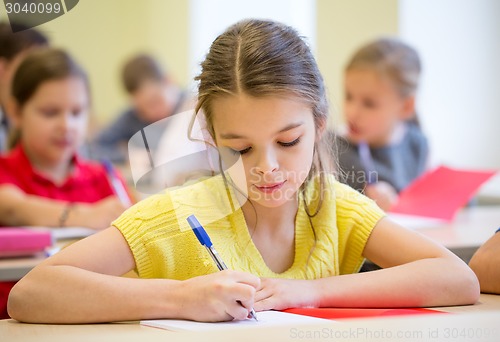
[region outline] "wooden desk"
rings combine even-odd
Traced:
[[[331,341],[493,341],[497,342],[500,335],[500,296],[482,294],[479,305],[444,308],[439,309],[453,312],[453,314],[352,319],[339,322],[329,321],[312,325],[246,329],[227,331],[195,333],[174,332],[141,326],[138,322],[103,324],[73,325],[53,325],[25,324],[10,320],[0,321],[0,336],[3,341],[73,342],[104,341],[136,342],[159,341],[164,342],[168,340],[183,341],[215,341],[219,342],[230,341],[247,341],[251,342],[270,341],[311,341],[316,340]]]
[[[16,281],[20,279],[39,263],[46,259],[45,253],[40,253],[35,256],[30,257],[8,258],[0,259],[0,281]]]
[[[20,279],[37,265],[47,258],[46,253],[41,252],[33,256],[8,258],[0,258],[0,281],[16,281]],[[87,228],[73,227],[68,228],[52,228],[53,236],[56,242],[53,248],[63,248],[75,242],[84,237],[88,236],[96,231]]]
[[[431,225],[422,228],[408,227],[413,228],[420,233],[443,245],[467,262],[469,261],[473,254],[485,241],[489,239],[500,226],[500,206],[475,206],[463,209],[451,223]]]
[[[0,258],[0,281],[16,281],[20,279],[25,275],[32,269],[37,265],[47,258],[47,254],[45,252],[41,252],[33,256],[24,257],[8,258]],[[55,243],[54,248],[63,248],[73,243],[78,240],[73,240],[60,240]]]
[[[498,173],[493,177],[481,187],[476,197],[479,204],[491,204],[500,205],[500,172],[496,172]]]

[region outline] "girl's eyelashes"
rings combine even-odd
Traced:
[[[58,110],[56,109],[41,109],[40,111],[43,116],[48,117],[53,117],[57,115],[58,114]]]
[[[300,137],[290,142],[278,142],[278,144],[284,147],[291,147],[297,145],[300,141]]]
[[[51,108],[41,108],[43,109],[39,109],[39,111],[43,116],[48,118],[56,116],[60,114],[63,109]],[[85,108],[76,107],[76,108],[71,109],[69,110],[69,114],[74,117],[78,117],[82,116],[85,112]]]
[[[300,137],[290,142],[277,142],[280,146],[285,147],[291,147],[297,145],[300,141]],[[238,153],[241,155],[245,154],[251,151],[251,147],[247,147],[247,148],[239,150],[235,149],[231,149],[234,153]]]
[[[248,147],[242,150],[237,151],[242,155],[249,152],[251,149],[251,147]]]
[[[361,101],[361,103],[365,108],[369,108],[370,109],[375,108],[377,104],[376,103],[374,100],[370,99],[360,99],[356,101],[359,101]],[[355,99],[353,99],[352,95],[348,93],[347,93],[345,97],[345,101],[348,102],[355,101],[357,100]]]
[[[242,155],[250,151],[251,147],[247,147],[247,148],[241,150],[231,149],[234,153],[240,153],[238,154]]]

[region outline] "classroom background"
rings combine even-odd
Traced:
[[[138,53],[149,53],[161,61],[175,81],[182,87],[195,92],[196,88],[193,78],[199,71],[199,64],[213,39],[229,25],[241,19],[250,17],[275,19],[293,26],[309,41],[327,85],[332,111],[331,126],[335,128],[343,123],[342,105],[344,94],[343,80],[344,66],[356,48],[373,39],[383,36],[397,36],[417,48],[423,63],[423,74],[418,96],[417,111],[424,131],[430,142],[431,166],[444,165],[460,168],[500,170],[500,157],[495,147],[499,141],[497,130],[500,125],[500,98],[497,93],[500,88],[500,1],[492,0],[198,0],[82,0],[68,13],[36,28],[48,36],[52,45],[66,49],[88,72],[91,86],[93,114],[90,134],[94,133],[109,123],[127,107],[129,99],[121,84],[120,73],[124,62]],[[439,242],[465,260],[492,235],[498,224],[498,206],[477,206],[471,205],[452,221],[433,229],[426,221],[421,232],[429,238]],[[374,329],[391,329],[391,324],[425,331],[430,339],[439,327],[467,327],[488,335],[480,335],[491,341],[498,339],[495,328],[498,321],[499,296],[483,295],[475,306],[443,308],[445,312],[465,312],[465,316],[455,315],[430,316],[427,320],[388,321],[382,326],[379,321],[363,326]],[[139,325],[122,325],[117,329],[113,325],[85,326],[64,326],[54,329],[51,325],[9,326],[5,320],[0,325],[14,340],[30,335],[45,335],[67,340],[69,336],[84,339],[98,331],[120,333],[123,340],[135,338]],[[23,260],[3,260],[0,280],[17,280],[47,256]],[[496,176],[496,204],[500,203],[500,176]],[[271,336],[295,337],[283,329]],[[0,5],[0,20],[7,20],[3,1]],[[481,315],[474,316],[475,311],[495,311]],[[60,243],[48,252],[55,252],[64,244]],[[159,332],[152,330],[146,333],[149,337]],[[255,341],[258,333],[247,335]],[[352,326],[359,329],[359,322],[353,322]]]
[[[94,111],[92,129],[96,130],[110,122],[128,103],[120,82],[120,69],[125,61],[138,52],[151,53],[162,62],[179,85],[195,91],[195,85],[192,80],[199,70],[198,66],[212,40],[228,25],[246,17],[271,18],[292,25],[307,38],[314,51],[328,88],[333,114],[332,126],[342,124],[343,69],[347,59],[357,47],[372,39],[382,36],[398,36],[418,49],[423,62],[423,74],[418,99],[418,112],[423,128],[429,139],[431,148],[431,165],[444,164],[455,167],[479,169],[500,169],[500,157],[497,153],[500,99],[497,93],[500,86],[500,22],[498,18],[500,2],[493,0],[376,0],[250,0],[144,0],[85,0],[61,17],[37,27],[50,38],[53,45],[67,49],[87,70],[90,78]],[[6,12],[1,7],[0,20],[6,20]]]

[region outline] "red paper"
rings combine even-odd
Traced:
[[[293,308],[282,311],[289,313],[310,316],[320,318],[336,320],[357,318],[389,316],[410,315],[435,314],[447,313],[441,311],[422,308],[381,308],[383,309],[375,308],[301,308]]]
[[[417,216],[421,216],[441,219],[451,221],[459,209],[467,204],[478,190],[480,186],[496,173],[496,171],[479,171],[461,170],[453,169],[442,166],[425,174],[417,179],[401,192],[398,201],[390,210],[390,212]]]

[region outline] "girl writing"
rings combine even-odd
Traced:
[[[77,323],[160,318],[179,318],[203,321],[240,320],[246,318],[253,307],[256,311],[306,306],[325,307],[396,307],[471,304],[479,297],[478,282],[472,271],[462,261],[445,249],[413,232],[402,228],[388,219],[375,203],[347,186],[339,183],[326,171],[322,134],[327,120],[328,110],[323,81],[310,49],[292,28],[272,21],[246,20],[231,26],[214,41],[202,65],[196,113],[205,116],[208,130],[218,148],[240,158],[243,166],[243,174],[225,172],[192,185],[174,189],[152,196],[130,208],[107,229],[72,245],[39,265],[17,284],[9,297],[9,312],[13,318],[28,322]],[[185,221],[193,212],[204,226],[229,270],[219,272]],[[245,194],[241,207],[221,216],[219,209],[234,194]],[[384,268],[373,272],[356,274],[366,256]],[[140,279],[118,277],[131,269],[137,269]]]

